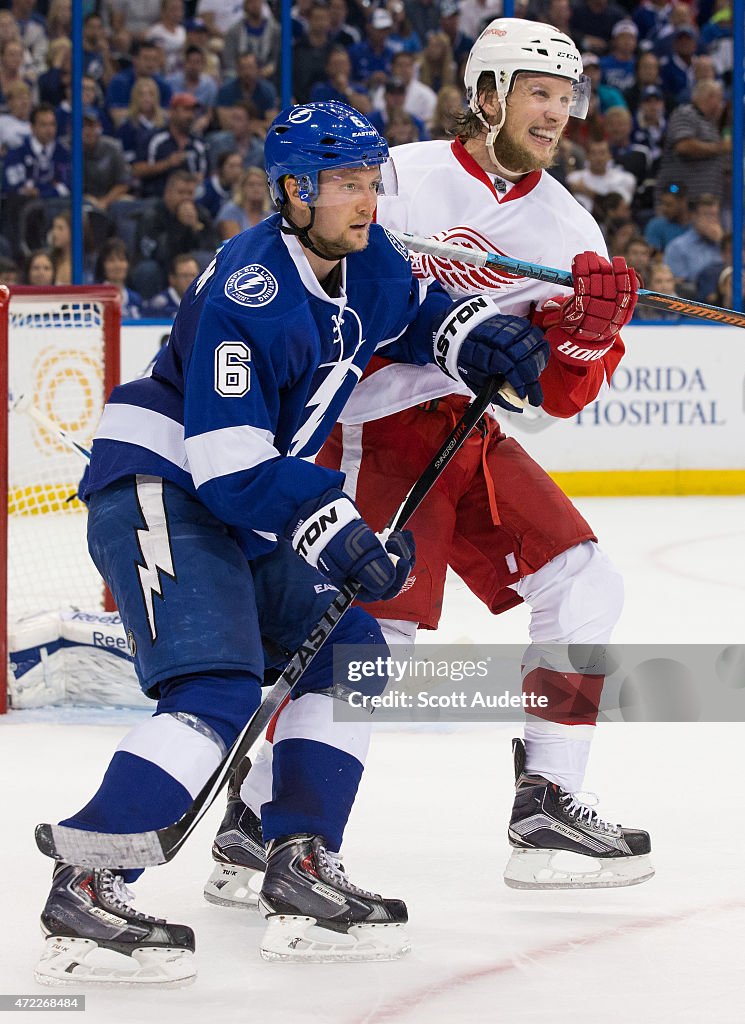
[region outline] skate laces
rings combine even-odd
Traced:
[[[161,919],[143,913],[135,909],[132,905],[135,895],[131,889],[125,883],[121,875],[114,873],[107,869],[103,869],[99,874],[99,888],[105,895],[108,903],[115,909],[126,912],[129,916],[134,914],[140,920],[157,922]]]
[[[569,793],[560,789],[559,800],[565,812],[576,819],[581,824],[588,825],[597,831],[607,834],[619,835],[621,831],[620,825],[601,818],[594,808],[599,802],[598,795],[592,792],[579,791],[575,793]]]
[[[318,846],[318,855],[321,866],[328,875],[331,881],[341,885],[350,892],[364,897],[380,899],[379,895],[364,889],[352,883],[347,875],[342,862],[340,853],[333,853],[322,846]]]

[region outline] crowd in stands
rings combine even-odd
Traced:
[[[172,317],[189,282],[207,265],[217,245],[272,213],[263,168],[264,135],[279,106],[281,38],[278,4],[267,0],[73,0],[83,6],[83,159],[86,277],[91,282],[115,284],[121,291],[125,318]],[[587,120],[570,120],[552,172],[601,224],[611,254],[625,256],[650,288],[728,306],[732,295],[730,187],[733,41],[732,0],[516,0],[515,14],[554,25],[575,39],[594,90]],[[486,23],[502,14],[502,0],[297,0],[292,11],[293,101],[342,100],[367,115],[392,146],[427,139],[451,139],[463,102],[463,67],[474,40]],[[0,282],[45,285],[70,283],[71,0],[0,0]]]

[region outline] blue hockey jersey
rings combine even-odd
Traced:
[[[116,387],[108,401],[94,440],[91,463],[80,487],[84,498],[124,475],[147,474],[166,478],[199,498],[220,520],[235,528],[249,557],[268,551],[305,501],[343,483],[343,475],[311,463],[376,349],[392,360],[422,364],[433,361],[433,330],[453,303],[437,283],[427,289],[412,276],[407,251],[380,226],[372,224],[368,248],[343,260],[340,298],[329,298],[314,275],[297,238],[281,233],[279,214],[229,240],[183,297],[168,344],[159,354],[148,377]]]
[[[6,154],[3,166],[2,190],[5,194],[16,193],[30,185],[36,188],[40,197],[45,198],[69,195],[71,165],[69,151],[58,141],[44,147],[32,136],[25,139],[21,145]]]

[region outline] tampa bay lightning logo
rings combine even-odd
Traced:
[[[394,248],[408,263],[409,261],[409,251],[403,243],[399,239],[386,229],[384,228],[385,233]]]
[[[256,307],[265,305],[272,301],[278,292],[278,283],[273,274],[264,266],[257,264],[252,264],[242,268],[231,275],[226,282],[224,292],[229,299],[241,305]]]

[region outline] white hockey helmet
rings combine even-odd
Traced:
[[[580,53],[571,38],[552,26],[516,18],[500,18],[489,23],[477,39],[469,55],[464,76],[467,99],[470,109],[483,121],[478,99],[478,82],[482,72],[494,72],[498,98],[502,107],[502,122],[505,114],[504,102],[513,85],[515,76],[520,72],[540,73],[568,79],[573,83],[573,93],[569,115],[584,119],[589,109],[590,80],[582,74],[583,67]]]

